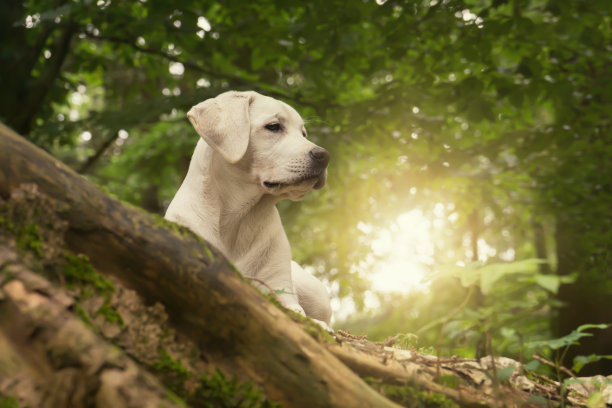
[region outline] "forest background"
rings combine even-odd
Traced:
[[[192,105],[230,89],[255,90],[290,103],[306,118],[311,140],[332,152],[327,188],[309,195],[302,203],[283,202],[278,205],[297,260],[326,282],[332,291],[337,328],[348,328],[378,340],[393,335],[413,346],[466,356],[505,355],[528,363],[535,350],[554,360],[555,339],[585,324],[612,323],[612,271],[610,260],[612,241],[612,52],[611,3],[607,0],[560,0],[292,1],[211,1],[4,0],[0,9],[0,120],[122,200],[162,214],[185,174],[197,136],[184,116]],[[580,373],[611,374],[612,328],[595,331],[564,355],[563,364],[591,362]]]

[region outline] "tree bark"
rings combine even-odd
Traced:
[[[77,317],[66,309],[72,301],[59,289],[21,263],[16,249],[0,243],[0,346],[0,402],[3,393],[9,391],[26,406],[47,408],[62,407],[85,407],[89,406],[134,408],[143,407],[177,407],[181,406],[170,399],[164,386],[153,376],[122,352],[96,334]]]
[[[577,272],[578,278],[574,283],[561,285],[557,298],[562,304],[553,323],[557,337],[566,336],[581,325],[586,324],[612,323],[612,294],[606,290],[606,277],[592,271],[588,261],[593,258],[590,248],[585,248],[581,238],[587,233],[582,225],[577,225],[569,220],[561,220],[557,219],[555,228],[556,254],[558,263],[557,270],[557,275],[566,276]],[[582,355],[609,355],[612,338],[612,326],[604,330],[599,330],[591,337],[582,338],[579,343],[571,347],[566,354],[563,363],[566,367],[572,367],[575,356]],[[604,359],[587,365],[580,371],[581,375],[612,374],[612,360]]]
[[[55,159],[0,124],[0,195],[6,197],[22,183],[35,183],[40,192],[60,202],[59,214],[69,223],[65,238],[70,249],[87,254],[101,272],[114,275],[125,285],[138,291],[147,301],[163,303],[177,329],[197,343],[201,350],[218,355],[236,370],[260,384],[270,398],[288,407],[358,406],[383,407],[395,405],[370,388],[354,373],[334,357],[280,310],[248,284],[220,252],[186,230],[172,227],[146,213],[107,196],[92,184]]]

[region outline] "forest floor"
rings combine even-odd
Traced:
[[[565,390],[562,398],[560,393],[561,387],[560,383],[548,377],[526,370],[520,362],[501,356],[472,359],[456,356],[439,358],[435,356],[422,353],[414,349],[404,349],[396,346],[397,337],[390,338],[383,342],[372,342],[367,340],[366,336],[358,336],[342,330],[337,330],[334,335],[339,344],[351,351],[346,353],[334,353],[337,357],[367,380],[370,385],[391,399],[408,407],[415,396],[402,390],[403,386],[410,385],[429,392],[444,395],[461,405],[474,406],[589,406],[589,396],[596,392],[606,393],[604,397],[610,398],[612,391],[606,384],[612,378],[598,377],[581,378]]]

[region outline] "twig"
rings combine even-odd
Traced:
[[[489,350],[489,352],[491,360],[491,365],[493,373],[493,383],[497,393],[499,390],[499,381],[496,364],[495,359],[495,357],[492,345],[492,337],[491,332],[487,329],[486,336],[486,341],[487,347]]]
[[[468,294],[462,303],[448,315],[447,319],[444,322],[441,327],[437,343],[437,354],[438,362],[436,366],[436,377],[439,378],[440,376],[440,362],[439,364],[441,353],[441,346],[443,330],[452,317],[460,311],[466,306],[474,291],[474,285],[471,285]]]
[[[77,170],[78,174],[83,174],[87,173],[102,156],[119,137],[119,131],[114,132],[113,136],[103,142],[96,150],[94,154],[90,156],[81,164]]]
[[[574,379],[577,379],[576,375],[573,372],[562,365],[558,365],[550,361],[543,358],[536,354],[532,354],[534,359],[552,367],[561,371],[568,375]],[[588,395],[589,391],[586,387],[582,382],[579,382],[582,387]],[[561,388],[562,383],[563,382],[559,381],[559,385]],[[561,397],[564,398],[563,397],[560,392]]]
[[[541,362],[554,368],[557,368],[573,378],[576,378],[575,374],[573,374],[570,370],[565,367],[561,365],[558,365],[535,354],[532,357],[536,360],[540,361]]]

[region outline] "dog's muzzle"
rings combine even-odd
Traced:
[[[309,155],[318,170],[319,170],[317,182],[313,187],[313,189],[317,190],[322,188],[325,184],[326,180],[326,169],[330,159],[330,153],[325,149],[317,146],[312,149],[309,153]]]
[[[271,190],[276,190],[286,186],[306,185],[312,183],[308,188],[316,189],[316,190],[320,189],[325,185],[326,179],[326,169],[330,159],[330,155],[328,151],[323,148],[317,146],[308,152],[310,160],[310,165],[307,171],[303,172],[297,177],[294,179],[280,182],[272,181],[264,181],[262,185]]]
[[[309,155],[313,162],[317,167],[321,169],[325,169],[329,163],[330,157],[330,153],[325,149],[317,146],[310,150]]]

